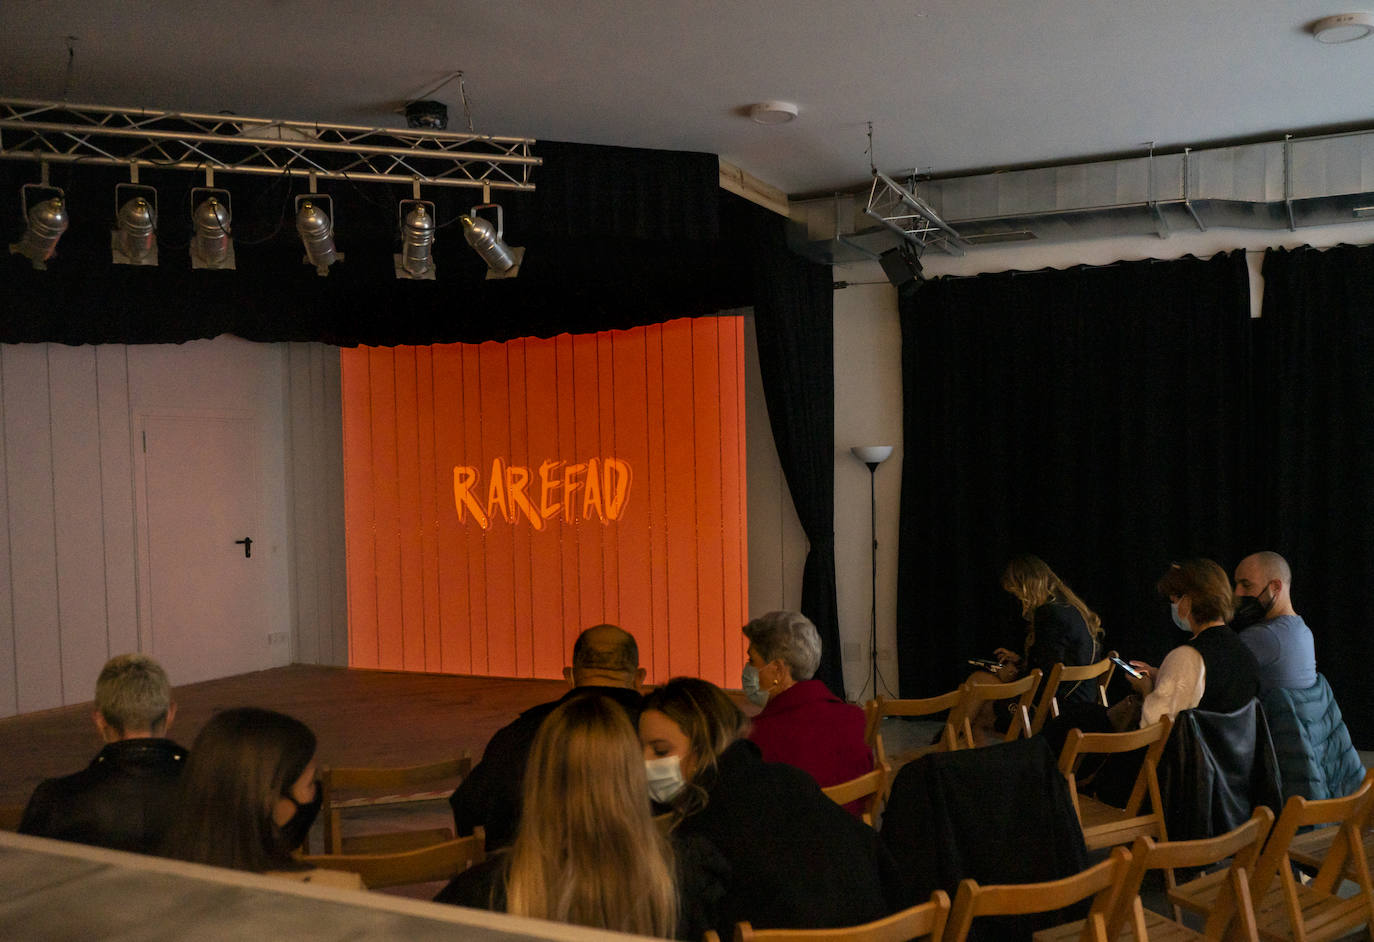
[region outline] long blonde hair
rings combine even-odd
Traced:
[[[1004,569],[1001,579],[1001,587],[1018,599],[1021,605],[1022,617],[1031,625],[1027,638],[1027,649],[1034,643],[1033,613],[1038,608],[1050,602],[1058,602],[1070,605],[1079,612],[1095,640],[1100,640],[1103,633],[1100,619],[1039,557],[1029,554],[1022,554],[1012,558]]]
[[[559,706],[542,723],[533,744],[523,784],[523,811],[505,874],[506,908],[510,913],[610,930],[671,938],[676,930],[677,900],[672,849],[652,818],[642,749],[635,731],[621,706],[606,697],[591,694],[574,698]]]

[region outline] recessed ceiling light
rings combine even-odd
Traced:
[[[1357,12],[1333,15],[1316,20],[1309,27],[1315,39],[1325,44],[1340,44],[1363,39],[1374,33],[1374,14],[1363,12]]]
[[[749,109],[749,115],[754,122],[764,125],[775,125],[787,123],[795,119],[799,110],[797,104],[781,101],[767,101],[754,104]]]

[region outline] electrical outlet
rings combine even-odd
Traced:
[[[269,647],[275,647],[284,646],[288,643],[289,637],[287,632],[276,632],[268,634],[268,643]]]

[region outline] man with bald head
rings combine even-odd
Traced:
[[[476,825],[485,828],[487,851],[506,846],[513,840],[520,814],[521,787],[528,756],[540,723],[557,707],[574,696],[599,695],[612,699],[622,707],[636,726],[642,703],[640,690],[646,671],[639,667],[638,647],[633,636],[615,625],[601,624],[584,630],[573,647],[572,664],[564,669],[564,676],[574,688],[560,699],[529,708],[491,738],[481,760],[450,798],[458,835],[470,834]]]
[[[1234,589],[1237,603],[1236,614],[1231,625],[1259,662],[1261,693],[1277,688],[1304,690],[1316,683],[1315,647],[1312,632],[1293,608],[1291,597],[1291,568],[1278,553],[1263,551],[1246,557],[1236,566]]]

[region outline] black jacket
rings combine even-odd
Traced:
[[[857,925],[892,913],[899,886],[895,868],[874,831],[825,796],[811,776],[787,764],[762,762],[757,745],[744,739],[729,746],[718,760],[717,774],[707,783],[708,799],[704,809],[681,820],[674,834],[679,854],[694,842],[707,841],[716,848],[726,869],[718,901],[684,898],[684,913],[716,909],[711,925],[725,938],[732,938],[734,923],[747,920],[756,928],[828,928]],[[712,892],[707,886],[696,892]]]
[[[156,850],[169,819],[177,779],[185,762],[186,750],[170,740],[161,738],[126,739],[106,745],[86,769],[68,776],[46,780],[36,788],[24,812],[19,829],[21,833],[150,854]]]
[[[590,693],[610,697],[625,709],[632,723],[637,725],[643,697],[637,690],[605,686],[584,686],[574,688],[561,699],[532,707],[496,733],[489,742],[480,761],[450,797],[457,835],[468,835],[479,825],[485,829],[487,851],[506,846],[513,840],[519,820],[522,782],[529,753],[540,724],[558,706],[572,697]]]

